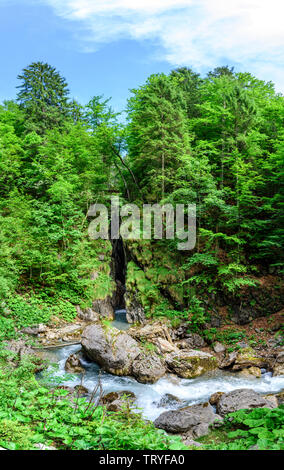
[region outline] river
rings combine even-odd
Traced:
[[[103,371],[101,373],[101,378],[104,394],[109,392],[126,390],[134,392],[137,398],[136,405],[141,411],[144,417],[154,421],[163,411],[175,408],[173,405],[167,407],[161,407],[159,403],[162,397],[166,394],[171,394],[183,401],[182,404],[176,405],[180,407],[200,403],[208,400],[211,395],[217,391],[226,392],[241,388],[249,388],[261,393],[277,392],[284,388],[284,376],[272,377],[272,374],[264,371],[261,378],[253,378],[242,377],[239,373],[235,373],[219,370],[210,373],[194,379],[180,379],[176,376],[168,375],[162,378],[154,384],[144,384],[138,383],[133,377],[123,377],[115,376]],[[66,372],[64,368],[66,361],[70,354],[78,353],[81,349],[81,345],[75,345],[71,346],[66,346],[55,349],[46,353],[52,361],[57,363],[59,368],[54,373],[58,378],[62,377],[62,384],[70,386],[74,386],[80,384],[81,379],[80,375],[73,376],[71,380],[65,381]],[[97,364],[91,362],[84,358],[80,358],[86,371],[83,384],[91,393],[96,385],[100,368]]]

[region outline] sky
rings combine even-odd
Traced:
[[[125,108],[129,90],[142,85],[151,73],[167,72],[180,66],[188,66],[203,75],[217,66],[225,65],[234,66],[236,71],[248,71],[260,79],[274,82],[278,92],[284,93],[284,30],[283,26],[284,0],[4,0],[0,0],[0,52],[1,62],[0,85],[0,100],[16,98],[17,76],[25,66],[35,61],[43,61],[55,66],[67,80],[71,95],[84,104],[94,95],[111,96],[114,109],[119,112]]]

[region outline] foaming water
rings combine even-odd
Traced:
[[[154,384],[141,384],[131,377],[121,377],[115,376],[103,371],[101,373],[101,379],[104,393],[126,390],[134,392],[137,398],[136,403],[137,407],[142,412],[143,416],[151,420],[156,419],[162,412],[173,408],[172,406],[168,407],[162,407],[158,406],[160,400],[166,394],[171,394],[183,401],[181,406],[190,405],[207,401],[210,396],[217,391],[228,392],[241,388],[249,388],[261,393],[277,392],[284,388],[284,376],[272,377],[271,373],[264,373],[260,379],[243,377],[236,373],[234,373],[218,370],[194,379],[180,379],[175,376],[167,375]],[[82,348],[78,345],[76,346],[68,346],[51,351],[54,358],[55,353],[59,365],[59,369],[55,374],[59,377],[63,378],[66,373],[64,369],[65,363],[70,354],[78,353]],[[85,359],[81,358],[81,361],[86,371],[84,379],[84,385],[91,393],[97,382],[100,367],[96,364]],[[62,381],[65,385],[74,386],[80,383],[81,379],[81,375],[76,375],[72,380]]]

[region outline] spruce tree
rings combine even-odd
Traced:
[[[133,171],[139,181],[146,199],[152,202],[157,202],[164,198],[171,190],[171,177],[178,167],[181,155],[190,152],[189,138],[187,130],[186,107],[183,95],[172,79],[164,75],[164,74],[150,76],[146,85],[137,90],[133,90],[134,95],[129,101],[128,112],[131,120],[128,131],[129,160]]]
[[[18,87],[19,91],[17,98],[21,108],[26,112],[26,132],[35,132],[41,135],[48,130],[62,125],[64,120],[68,114],[69,107],[68,104],[68,86],[65,80],[55,68],[46,63],[36,62],[28,66],[17,78],[22,81]]]

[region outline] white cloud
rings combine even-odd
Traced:
[[[266,79],[275,79],[279,87],[284,86],[284,80],[281,84],[280,72],[284,62],[284,31],[283,24],[284,4],[282,0],[215,0],[40,0],[52,7],[56,14],[68,20],[76,21],[83,29],[80,38],[85,45],[87,51],[93,50],[103,43],[108,43],[121,38],[138,40],[153,39],[159,46],[159,58],[166,60],[173,65],[190,65],[200,70],[203,67],[213,67],[225,60],[232,63],[237,63]]]

